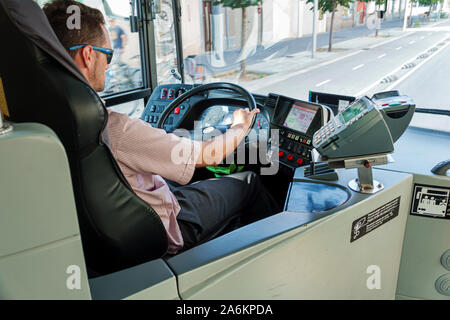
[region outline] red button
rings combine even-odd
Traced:
[[[167,98],[168,90],[167,88],[163,88],[161,91],[161,99],[163,99]]]
[[[296,162],[300,165],[303,163],[303,159],[299,158],[298,158]]]
[[[283,157],[284,153],[285,152],[281,151],[280,150],[279,155],[280,158]]]
[[[293,158],[294,157],[290,154],[288,154],[287,157],[288,160],[292,160]]]
[[[176,107],[174,110],[174,114],[179,114],[180,112],[180,107]]]
[[[173,89],[169,89],[168,94],[168,99],[173,99],[175,95],[175,90]]]

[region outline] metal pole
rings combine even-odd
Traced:
[[[316,49],[316,42],[317,38],[316,29],[317,11],[318,5],[318,0],[314,0],[313,15],[313,21],[312,40],[312,56],[310,57],[314,58],[314,56]]]
[[[409,0],[405,0],[405,6],[404,15],[403,26],[402,31],[405,31],[406,30],[407,18],[407,11]]]

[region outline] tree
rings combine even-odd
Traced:
[[[211,0],[212,5],[221,5],[225,7],[228,7],[232,9],[242,9],[242,21],[241,26],[242,24],[241,46],[241,50],[243,50],[247,39],[247,32],[246,27],[247,13],[246,8],[253,6],[260,6],[264,0]],[[246,72],[246,68],[245,59],[241,61],[241,71],[240,76],[243,77]]]
[[[328,51],[330,52],[332,49],[333,28],[334,22],[335,12],[337,8],[338,5],[341,6],[348,8],[353,1],[354,0],[318,0],[318,9],[322,11],[323,13],[330,12],[331,12],[331,20],[330,27],[329,40],[329,44]],[[307,0],[308,3],[310,3],[314,4],[314,0]],[[310,9],[313,10],[313,8]]]
[[[443,2],[443,0],[418,0],[419,4],[423,6],[429,6],[428,16],[428,20],[431,15],[432,9],[433,6]]]

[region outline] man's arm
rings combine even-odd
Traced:
[[[122,42],[122,50],[123,52],[124,48],[127,44],[127,38],[126,33],[122,30],[124,29],[120,28],[120,32],[119,37],[121,38]]]
[[[122,47],[124,48],[127,44],[127,37],[125,33],[124,33],[120,36],[122,40]]]
[[[228,155],[232,153],[246,136],[253,118],[259,111],[259,109],[255,109],[250,113],[247,107],[246,109],[237,109],[233,114],[233,123],[228,131],[224,134],[216,137],[207,141],[202,142],[200,156],[197,161],[196,168],[210,166],[215,166],[222,162]]]

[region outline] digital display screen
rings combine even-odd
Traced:
[[[366,104],[363,100],[358,100],[349,107],[346,109],[341,113],[345,123],[351,120],[356,116],[368,109],[367,105]]]
[[[298,104],[294,103],[291,108],[288,115],[285,120],[284,126],[301,132],[306,133],[314,118],[317,111],[312,109],[306,108]]]

